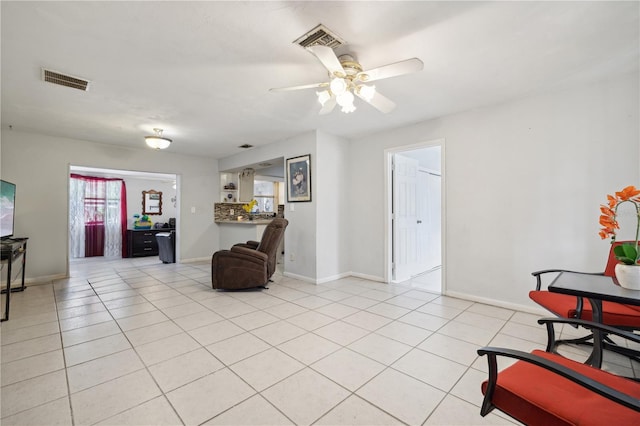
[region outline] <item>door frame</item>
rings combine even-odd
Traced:
[[[439,146],[441,150],[440,156],[441,168],[441,243],[442,271],[441,290],[442,294],[446,294],[446,210],[445,206],[446,194],[445,145],[445,138],[440,138],[417,143],[390,148],[384,150],[384,177],[385,181],[384,186],[384,256],[385,260],[384,275],[385,282],[389,283],[393,283],[393,231],[392,214],[393,202],[392,197],[393,193],[392,174],[392,158],[394,154],[419,149]]]

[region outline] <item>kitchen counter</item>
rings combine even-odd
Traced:
[[[243,243],[247,241],[260,241],[263,233],[267,226],[271,221],[271,219],[260,219],[251,221],[247,220],[238,221],[236,220],[218,220],[214,222],[219,225],[219,233],[220,249],[228,249],[236,243]]]
[[[225,224],[246,225],[267,225],[271,223],[272,219],[260,219],[250,220],[246,219],[248,220],[215,220],[214,223],[221,224]]]

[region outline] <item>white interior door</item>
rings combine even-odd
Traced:
[[[442,265],[441,256],[441,177],[439,174],[424,170],[420,170],[418,174],[418,235],[418,263],[414,275],[429,271]]]
[[[418,262],[417,239],[418,234],[417,203],[418,169],[418,161],[414,159],[398,154],[393,155],[393,223],[393,280],[398,281],[404,281],[410,279],[416,268]]]
[[[417,200],[417,259],[416,268],[412,273],[413,276],[424,272],[430,269],[429,264],[429,239],[430,235],[429,220],[429,202],[428,173],[424,170],[418,170]]]

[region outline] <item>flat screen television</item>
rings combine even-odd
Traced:
[[[4,180],[0,180],[0,238],[7,238],[13,236],[14,232],[16,185]]]

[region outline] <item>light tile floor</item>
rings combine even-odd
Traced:
[[[34,286],[12,296],[11,319],[1,325],[1,424],[6,425],[290,425],[445,425],[513,424],[511,420],[495,411],[483,419],[479,414],[480,384],[487,376],[486,360],[477,358],[476,348],[488,344],[526,350],[545,347],[546,335],[533,315],[425,292],[425,277],[396,286],[352,278],[314,285],[276,274],[269,290],[236,292],[215,291],[210,288],[210,263],[162,264],[155,258],[130,260],[72,262],[70,279]],[[607,354],[605,368],[627,375],[640,371],[640,365]],[[567,347],[566,355],[584,360],[584,351]]]

